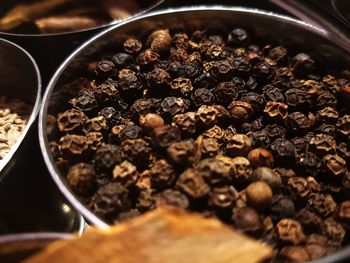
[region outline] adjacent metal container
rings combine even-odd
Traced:
[[[19,46],[13,43],[3,39],[0,39],[0,95],[21,99],[22,100],[33,106],[30,116],[25,129],[15,144],[11,148],[10,152],[0,162],[0,181],[4,179],[5,176],[20,156],[27,141],[30,132],[37,116],[39,110],[41,99],[41,76],[37,64],[28,52]]]
[[[81,212],[87,221],[99,227],[108,227],[107,223],[96,216],[81,202],[68,186],[64,177],[59,173],[49,149],[46,128],[47,115],[55,110],[55,106],[60,104],[60,89],[63,85],[77,77],[83,65],[106,48],[113,42],[121,42],[129,36],[135,36],[141,38],[150,31],[161,27],[163,28],[182,29],[186,31],[191,31],[204,28],[218,32],[224,32],[235,26],[242,26],[252,31],[258,38],[269,39],[276,44],[281,43],[291,49],[298,46],[303,50],[327,62],[328,67],[340,68],[346,65],[350,65],[349,54],[326,39],[327,33],[323,30],[295,19],[254,9],[223,7],[195,7],[189,8],[174,9],[146,14],[129,20],[112,27],[92,38],[73,53],[59,68],[51,80],[45,93],[40,113],[39,128],[39,136],[42,151],[47,167],[58,187],[77,210]],[[337,260],[350,256],[350,251],[344,248],[343,252],[331,256]],[[329,262],[325,259],[319,262]]]
[[[16,234],[12,235],[0,236],[0,262],[5,263],[22,262],[22,261],[38,252],[44,248],[50,243],[57,240],[66,239],[73,237],[63,233],[27,233],[25,234]]]
[[[17,34],[4,32],[0,32],[0,37],[14,42],[26,49],[36,60],[42,73],[44,86],[45,87],[51,76],[57,68],[72,51],[95,34],[113,25],[117,24],[122,21],[117,20],[97,27],[71,32],[52,34]],[[150,0],[147,7],[131,17],[130,18],[138,16],[148,12],[153,9],[161,6],[167,0]]]

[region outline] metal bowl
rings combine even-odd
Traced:
[[[96,27],[70,32],[51,34],[19,34],[3,32],[0,32],[0,37],[14,42],[26,49],[36,60],[42,73],[44,88],[51,76],[63,60],[76,48],[91,37],[101,31],[124,20],[116,20]],[[149,0],[146,8],[126,19],[127,20],[139,16],[165,4],[166,0]]]
[[[27,233],[25,234],[20,234],[0,236],[0,262],[5,263],[22,262],[22,261],[38,252],[44,248],[50,243],[57,240],[66,239],[73,237],[69,234],[59,233]]]
[[[327,61],[327,66],[341,67],[346,65],[350,65],[349,54],[326,39],[328,33],[323,30],[295,19],[254,9],[227,7],[193,7],[189,8],[173,9],[146,14],[119,24],[95,36],[75,51],[59,68],[51,80],[45,93],[39,119],[39,137],[42,151],[47,167],[58,187],[77,210],[81,212],[87,221],[99,227],[108,228],[108,224],[95,215],[81,202],[68,186],[66,181],[57,168],[49,149],[46,123],[48,114],[55,111],[55,105],[59,105],[61,88],[64,84],[73,80],[78,74],[84,64],[103,50],[108,47],[111,42],[122,42],[129,35],[141,38],[152,30],[160,27],[182,29],[189,31],[201,28],[223,31],[238,25],[253,31],[258,38],[269,39],[277,44],[282,43],[292,49],[299,46],[303,51],[308,52],[322,60]],[[345,255],[350,256],[350,251],[346,251]]]
[[[32,105],[32,110],[28,121],[24,131],[18,139],[16,143],[12,146],[10,151],[0,163],[0,181],[4,179],[5,176],[21,155],[23,148],[27,141],[30,132],[34,123],[39,110],[41,99],[41,76],[35,61],[27,51],[15,44],[4,39],[0,39],[0,95],[18,98]]]

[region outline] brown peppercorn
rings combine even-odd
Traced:
[[[175,165],[179,165],[181,166],[192,163],[193,162],[194,154],[194,145],[193,141],[187,140],[189,141],[184,141],[176,142],[172,144],[167,148],[167,152],[169,161]]]
[[[163,113],[168,115],[173,116],[177,114],[185,113],[188,109],[190,105],[189,101],[185,99],[178,97],[167,97],[162,101],[161,105],[162,111]]]
[[[191,198],[194,199],[200,199],[205,197],[209,195],[210,190],[209,186],[206,183],[201,175],[194,169],[187,169],[180,175],[176,183],[177,187]]]
[[[137,179],[138,175],[137,169],[134,165],[127,161],[125,161],[120,164],[114,167],[112,177],[115,182],[119,182],[123,187],[128,188],[133,185],[134,185]]]
[[[308,189],[309,187],[310,192],[315,193],[320,193],[321,191],[321,185],[317,182],[315,178],[311,176],[309,176],[306,178],[308,185]]]
[[[72,189],[73,191],[79,195],[84,196],[88,196],[92,194],[95,189],[96,185],[96,177],[94,169],[92,165],[85,163],[78,163],[70,168],[67,175],[67,180],[68,184]]]
[[[138,195],[136,203],[136,208],[141,212],[145,212],[154,209],[156,204],[155,201],[153,193],[154,192],[150,189],[146,189],[142,191],[138,194]]]
[[[200,106],[196,113],[196,120],[202,125],[206,127],[216,125],[219,120],[219,111],[213,106],[201,105],[203,106]]]
[[[310,259],[308,252],[306,248],[301,246],[286,246],[282,248],[279,253],[279,256],[282,260],[282,262],[289,263],[299,263],[308,262]]]
[[[153,130],[152,137],[153,140],[155,145],[161,147],[167,147],[181,139],[180,132],[176,127],[168,125],[164,125],[160,127],[157,127]]]
[[[341,135],[348,136],[350,135],[350,115],[345,115],[343,116],[337,120],[336,124],[337,128],[337,130]]]
[[[268,101],[264,109],[264,111],[267,115],[270,118],[274,120],[282,120],[286,118],[288,114],[288,105],[285,104],[281,102],[278,102]]]
[[[89,145],[87,144],[86,137],[84,136],[78,135],[68,134],[60,138],[58,147],[62,155],[70,159],[80,159],[86,155],[89,149]]]
[[[320,217],[315,213],[306,208],[303,208],[299,210],[295,216],[295,217],[302,225],[304,230],[310,232],[315,232],[319,231],[322,225],[322,221]]]
[[[232,119],[239,122],[244,122],[248,120],[252,114],[253,112],[252,106],[248,103],[243,101],[232,101],[228,107],[229,112]]]
[[[94,84],[93,87],[92,91],[95,98],[98,101],[99,105],[106,105],[110,106],[110,104],[114,103],[117,97],[118,93],[117,88],[116,90],[115,86],[108,82],[105,82],[99,85]]]
[[[311,194],[307,203],[307,207],[308,207],[324,217],[327,217],[331,215],[335,212],[337,205],[330,194]]]
[[[108,220],[114,221],[119,213],[128,209],[131,204],[128,198],[128,193],[127,189],[122,186],[118,183],[111,183],[106,185],[99,188],[92,200],[91,205],[91,209],[99,216]]]
[[[337,219],[345,223],[349,224],[350,222],[350,201],[348,200],[345,201],[339,204],[336,210],[336,215]]]
[[[220,143],[224,138],[224,132],[219,126],[215,125],[214,126],[210,128],[204,132],[202,134],[204,139],[205,138],[210,138],[218,140]]]
[[[90,119],[86,121],[84,126],[83,130],[85,133],[94,132],[105,132],[108,128],[107,120],[102,116],[98,116]]]
[[[293,177],[288,180],[288,188],[293,196],[293,197],[297,199],[301,198],[301,199],[305,198],[309,195],[310,191],[308,185],[308,183],[306,179],[302,177]]]
[[[255,235],[261,232],[261,231],[263,227],[261,220],[257,212],[253,209],[249,207],[241,207],[243,208],[234,209],[233,212],[232,220],[235,227],[245,233]]]
[[[329,107],[325,107],[317,112],[318,117],[320,121],[328,123],[332,123],[336,122],[339,116],[339,115],[338,111],[333,108]]]
[[[121,69],[118,73],[118,79],[123,79],[131,77],[135,77],[136,76],[136,72],[132,70],[128,69]]]
[[[181,94],[185,96],[189,95],[193,90],[193,88],[191,80],[187,78],[179,77],[172,81],[170,85],[172,89],[175,93],[175,95],[177,95]]]
[[[139,54],[138,59],[138,61],[141,66],[145,66],[153,64],[159,60],[160,59],[160,55],[152,50],[150,49],[148,49],[143,52]]]
[[[135,184],[136,189],[140,191],[146,190],[150,190],[151,188],[151,184],[150,171],[148,170],[144,170],[139,176]]]
[[[189,208],[189,201],[187,197],[179,191],[170,189],[166,189],[155,196],[156,205],[157,207],[164,206],[172,206],[180,208],[185,209]]]
[[[67,133],[71,133],[76,131],[80,131],[84,126],[85,123],[88,119],[86,115],[81,111],[76,109],[70,109],[58,115],[57,122],[57,126],[60,132]]]
[[[196,166],[196,170],[208,183],[208,184],[216,186],[221,185],[226,185],[230,178],[231,168],[231,164],[226,162],[221,159],[211,158],[206,158],[208,159],[201,160]]]
[[[138,168],[147,166],[149,161],[149,157],[151,149],[149,145],[145,140],[141,139],[130,139],[122,142],[122,148],[124,156],[134,165],[136,165]]]
[[[197,127],[196,113],[194,112],[187,112],[183,114],[178,114],[174,116],[172,121],[172,125],[176,127],[185,135],[191,135],[195,133],[196,133]]]
[[[169,49],[169,48],[171,44],[171,40],[172,40],[168,29],[161,29],[163,30],[158,30],[153,32],[149,37],[146,44],[151,47],[152,50],[156,52],[160,52]]]
[[[220,144],[216,139],[210,138],[204,138],[200,140],[197,140],[196,143],[196,152],[200,154],[200,158],[205,158],[212,157],[218,154],[220,149]]]
[[[229,139],[226,146],[226,154],[231,157],[240,156],[246,156],[250,150],[252,145],[251,141],[248,136],[247,136],[243,134],[236,134],[229,138]]]
[[[210,194],[209,206],[214,207],[215,209],[228,211],[232,209],[238,196],[238,193],[236,189],[232,186],[222,186],[224,187],[219,187],[213,188],[213,189]]]
[[[271,168],[267,167],[257,167],[253,172],[251,178],[252,181],[263,181],[269,185],[274,192],[278,192],[281,188],[282,184],[282,180],[279,174],[272,170]]]
[[[310,149],[315,151],[316,154],[321,154],[333,152],[336,148],[336,143],[335,139],[331,136],[326,134],[317,134],[313,137],[312,137],[309,143],[309,147]]]
[[[337,155],[327,154],[329,155],[324,156],[323,161],[324,165],[327,170],[332,176],[339,177],[345,174],[347,167],[346,161],[344,159]]]
[[[96,152],[100,147],[104,145],[104,140],[103,135],[99,132],[90,132],[86,134],[85,139],[87,145],[89,150],[93,152]]]
[[[164,189],[170,187],[174,184],[175,180],[176,179],[174,170],[172,166],[166,160],[162,159],[156,161],[150,165],[149,173],[150,173],[151,184],[152,188],[159,189]]]
[[[171,77],[169,73],[162,69],[156,68],[149,72],[148,72],[145,79],[147,84],[150,89],[158,92],[166,93],[165,89],[166,90],[170,84],[171,80]]]
[[[232,178],[235,182],[242,183],[248,182],[252,173],[252,168],[250,164],[249,160],[243,157],[236,157],[232,159],[232,169],[231,167]]]
[[[272,198],[272,191],[269,185],[266,183],[262,181],[258,181],[250,184],[246,189],[247,204],[252,207],[258,210],[263,210],[268,207],[270,206]]]
[[[98,149],[95,154],[94,157],[94,165],[97,172],[108,173],[112,171],[114,167],[122,161],[122,150],[119,146],[110,144],[106,144]]]
[[[131,54],[135,54],[139,52],[142,48],[142,44],[139,40],[131,38],[129,38],[123,43],[123,47],[125,51]]]
[[[272,167],[274,163],[274,159],[272,153],[269,151],[263,148],[257,148],[252,150],[248,153],[247,158],[250,162],[253,167],[257,167],[261,166],[268,167]]]
[[[278,238],[283,242],[290,243],[294,245],[297,245],[305,241],[305,236],[302,227],[299,222],[292,219],[283,219],[278,222],[276,226],[278,233]]]
[[[337,222],[332,218],[328,218],[323,222],[322,229],[322,233],[331,239],[339,242],[343,242],[346,232],[344,228],[341,224]]]
[[[141,116],[140,115],[139,121],[140,125],[146,130],[149,131],[153,131],[155,128],[163,126],[165,122],[164,122],[163,118],[159,115],[154,113],[148,113],[148,114]]]

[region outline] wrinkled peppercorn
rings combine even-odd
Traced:
[[[305,236],[302,227],[299,222],[292,219],[283,219],[278,222],[276,226],[278,233],[278,237],[281,241],[295,245],[297,245],[301,243],[305,240]]]
[[[113,181],[120,183],[123,187],[128,188],[133,185],[136,181],[138,176],[137,168],[134,165],[127,161],[125,161],[115,166],[113,170],[113,176],[112,174]]]
[[[166,189],[155,196],[155,200],[157,207],[166,205],[167,206],[171,206],[178,207],[183,209],[187,209],[189,206],[189,201],[187,197],[179,191],[170,189]]]
[[[242,122],[248,120],[252,114],[253,112],[252,106],[248,103],[243,101],[232,101],[228,107],[229,112],[232,119],[238,122]]]
[[[95,189],[96,179],[96,177],[94,169],[92,165],[85,163],[78,163],[70,168],[67,175],[67,180],[68,184],[78,195],[85,196],[92,194]]]
[[[61,114],[58,115],[57,122],[57,126],[60,132],[69,133],[75,132],[76,131],[80,131],[83,127],[88,118],[87,117],[83,112],[76,109],[70,109]]]
[[[180,140],[180,132],[175,126],[165,125],[164,126],[156,127],[153,131],[153,135],[152,137],[154,140],[155,145],[161,147],[167,147],[176,142]]]
[[[251,141],[248,136],[247,136],[243,134],[236,134],[229,138],[229,139],[226,146],[226,154],[231,157],[240,156],[246,156],[248,153],[251,147]]]
[[[94,164],[96,171],[100,172],[104,172],[108,173],[109,172],[113,169],[115,165],[121,163],[122,159],[122,149],[119,147],[115,145],[110,144],[106,144],[97,150],[94,157]]]
[[[226,186],[222,187],[218,187],[214,188],[213,189],[210,194],[210,196],[209,205],[219,210],[228,210],[232,209],[238,196],[238,193],[236,189],[232,186]]]
[[[149,161],[149,155],[151,150],[149,144],[145,141],[142,139],[129,139],[122,142],[122,150],[124,155],[130,162],[138,167],[143,167],[147,165]]]
[[[98,215],[103,217],[109,220],[115,219],[120,212],[124,211],[130,207],[130,201],[128,198],[128,193],[127,189],[122,186],[118,183],[110,183],[98,189],[98,190],[92,200],[91,207],[94,212]]]
[[[179,177],[176,183],[177,187],[191,198],[194,199],[198,199],[206,197],[209,194],[210,190],[209,186],[206,183],[200,174],[197,173],[195,169],[188,169],[182,173]]]

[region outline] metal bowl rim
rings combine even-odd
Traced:
[[[27,233],[9,234],[0,236],[0,245],[3,244],[16,242],[21,241],[27,241],[46,240],[55,240],[72,238],[74,236],[68,233],[50,232],[33,232],[31,233]]]
[[[11,149],[1,161],[0,164],[0,172],[4,169],[21,146],[21,145],[28,133],[28,132],[32,126],[36,119],[40,109],[41,99],[41,93],[42,85],[41,74],[38,66],[36,62],[29,52],[28,53],[25,49],[18,45],[12,42],[5,39],[0,38],[0,42],[3,42],[15,47],[16,48],[23,53],[30,61],[31,62],[36,74],[37,78],[36,98],[29,118],[24,130],[17,140],[15,144],[11,147]],[[0,180],[3,179],[1,175]]]
[[[12,33],[0,31],[0,35],[6,36],[17,37],[22,37],[26,38],[33,37],[35,38],[46,37],[66,36],[73,35],[79,33],[83,33],[92,31],[100,29],[104,29],[115,25],[133,18],[136,17],[141,16],[146,13],[149,12],[165,2],[166,0],[156,0],[155,3],[139,12],[137,12],[126,18],[117,20],[113,20],[110,22],[97,26],[75,31],[71,31],[58,33],[34,34],[22,33],[23,34],[16,33]]]
[[[60,190],[73,206],[91,223],[97,227],[102,228],[108,228],[110,226],[93,213],[84,205],[79,200],[66,184],[64,179],[56,169],[50,158],[47,136],[45,132],[46,124],[47,110],[50,96],[58,80],[62,73],[73,59],[83,50],[91,44],[109,32],[121,27],[130,22],[134,22],[140,20],[159,15],[164,15],[173,13],[211,11],[237,12],[260,15],[283,21],[320,36],[327,38],[328,35],[326,31],[322,29],[302,21],[290,17],[285,15],[276,14],[276,13],[253,8],[239,7],[216,5],[200,5],[202,6],[190,7],[172,8],[164,10],[150,12],[141,16],[134,17],[126,20],[97,34],[88,40],[67,57],[54,74],[49,83],[43,97],[43,102],[40,109],[39,118],[39,126],[38,124],[40,145],[43,157],[49,171],[53,179]],[[338,252],[331,255],[312,262],[313,263],[324,263],[338,260],[350,255],[350,246],[346,246]]]

